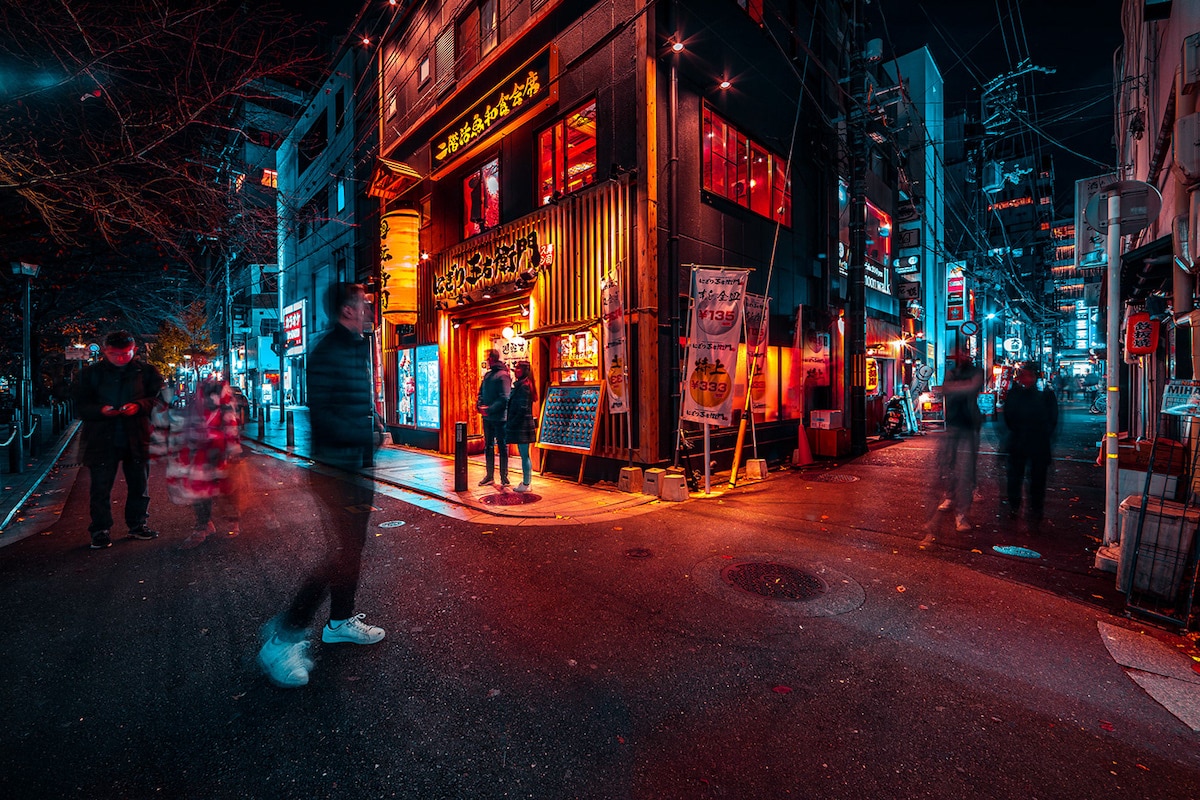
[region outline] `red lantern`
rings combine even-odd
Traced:
[[[1133,355],[1143,355],[1152,353],[1156,350],[1158,345],[1160,324],[1157,319],[1152,319],[1147,312],[1139,312],[1131,315],[1128,320],[1126,332],[1126,352]]]

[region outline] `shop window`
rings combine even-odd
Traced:
[[[790,184],[786,178],[786,161],[752,140],[723,119],[706,105],[703,112],[703,189],[709,192],[789,227],[791,223],[791,199]]]
[[[464,217],[464,239],[499,226],[500,202],[499,159],[495,158],[486,163],[463,179]]]
[[[431,76],[431,58],[427,55],[419,62],[417,79],[419,88],[424,88]]]
[[[546,205],[558,197],[578,190],[592,184],[596,177],[596,101],[592,100],[571,113],[540,134],[538,140],[538,180],[540,204]]]
[[[550,378],[551,384],[590,383],[600,382],[599,361],[599,341],[590,329],[575,333],[553,337],[551,351]]]

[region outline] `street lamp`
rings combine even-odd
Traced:
[[[31,332],[31,281],[39,274],[40,265],[14,261],[10,262],[13,274],[25,279],[22,305],[23,321],[22,375],[20,428],[22,437],[26,431],[31,421],[32,381],[30,346]]]

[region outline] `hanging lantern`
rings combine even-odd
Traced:
[[[1145,312],[1140,312],[1129,315],[1126,330],[1126,352],[1133,355],[1143,355],[1152,353],[1157,349],[1159,337],[1160,322]]]

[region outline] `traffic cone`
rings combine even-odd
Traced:
[[[811,465],[815,462],[807,436],[807,432],[802,422],[798,428],[798,446],[793,455],[792,466],[796,468],[800,468]]]

